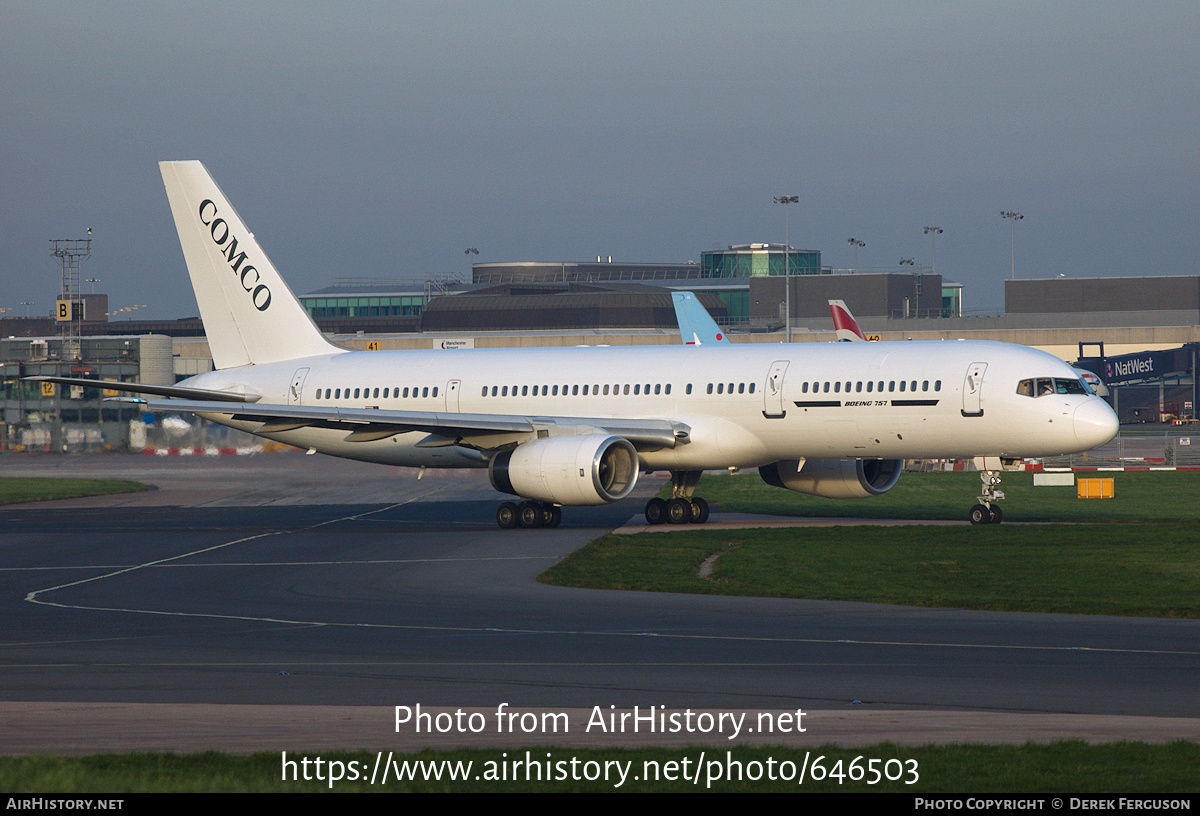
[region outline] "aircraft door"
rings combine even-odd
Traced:
[[[984,375],[987,364],[977,362],[970,365],[966,374],[963,387],[963,403],[961,412],[964,417],[982,417],[984,412],[981,403],[981,392]]]
[[[788,361],[776,361],[772,365],[767,376],[764,391],[764,404],[763,415],[768,418],[782,418],[786,415],[783,393],[785,371],[789,365]]]
[[[303,390],[306,378],[310,368],[300,368],[295,373],[288,391],[288,404],[298,405],[303,403]]]
[[[460,391],[461,381],[456,379],[448,381],[445,391],[446,399],[446,411],[452,413],[458,413],[460,410]]]

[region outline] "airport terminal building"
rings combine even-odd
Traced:
[[[702,252],[698,263],[631,263],[602,258],[587,262],[490,262],[472,264],[470,281],[342,279],[299,298],[320,329],[348,348],[431,348],[452,337],[456,346],[497,347],[516,345],[671,344],[680,342],[670,292],[692,290],[734,342],[782,342],[785,294],[790,290],[793,342],[824,342],[833,339],[827,300],[845,300],[867,333],[885,340],[992,339],[1037,347],[1092,370],[1113,387],[1111,401],[1123,422],[1154,422],[1197,417],[1197,350],[1200,346],[1200,275],[1006,280],[1004,314],[978,315],[963,309],[963,287],[922,266],[873,271],[823,267],[820,252],[761,242]],[[53,317],[0,317],[0,388],[0,444],[48,445],[53,450],[90,433],[94,440],[121,440],[136,409],[105,401],[100,390],[67,389],[64,394],[20,381],[20,377],[47,374],[168,383],[212,368],[202,325],[198,317],[153,321],[94,319],[85,322],[78,359],[66,359]],[[90,295],[88,314],[105,314],[104,295]]]

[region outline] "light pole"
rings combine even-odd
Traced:
[[[854,247],[854,272],[857,273],[858,269],[857,257],[858,255],[858,249],[867,245],[862,241],[855,238],[847,238],[847,244]]]
[[[789,204],[798,202],[798,196],[774,196],[774,203],[785,205],[785,244],[784,248],[785,262],[785,342],[791,343],[790,298],[790,237]]]
[[[942,233],[943,229],[937,226],[926,226],[924,229],[924,233],[931,236],[932,261],[931,268],[931,273],[936,273],[936,235]]]
[[[1010,260],[1011,266],[1010,279],[1015,280],[1015,222],[1021,220],[1025,217],[1020,213],[1015,211],[1001,211],[1001,216],[1010,220]]]
[[[32,301],[24,301],[20,304],[25,306],[26,316],[27,318],[29,315],[29,307],[35,303]]]

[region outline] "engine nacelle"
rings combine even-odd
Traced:
[[[630,442],[620,437],[596,434],[583,436],[562,436],[534,440],[495,455],[489,463],[489,475],[492,485],[499,491],[527,498],[568,506],[599,505],[623,499],[633,490],[638,477],[639,463],[636,451]]]
[[[759,468],[760,475],[770,485],[808,494],[829,498],[862,498],[881,494],[892,488],[898,480],[903,468],[903,460],[858,460],[808,459],[798,471],[798,460],[783,461]]]

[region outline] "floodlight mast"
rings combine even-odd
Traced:
[[[1010,220],[1010,262],[1011,266],[1010,279],[1015,280],[1015,222],[1024,218],[1021,213],[1014,211],[1001,211],[1001,217]]]
[[[61,355],[64,360],[81,360],[81,326],[83,315],[80,275],[80,267],[91,255],[91,237],[84,239],[51,239],[51,254],[58,259],[62,273],[62,287],[57,316],[62,344]],[[89,227],[88,236],[92,235]]]
[[[931,248],[932,254],[931,273],[936,274],[936,235],[942,233],[943,229],[938,226],[925,226],[924,233],[931,236]]]
[[[791,343],[791,330],[790,307],[791,298],[790,285],[790,243],[789,204],[798,202],[798,196],[774,196],[774,203],[785,205],[785,244],[784,248],[785,260],[785,342]]]

